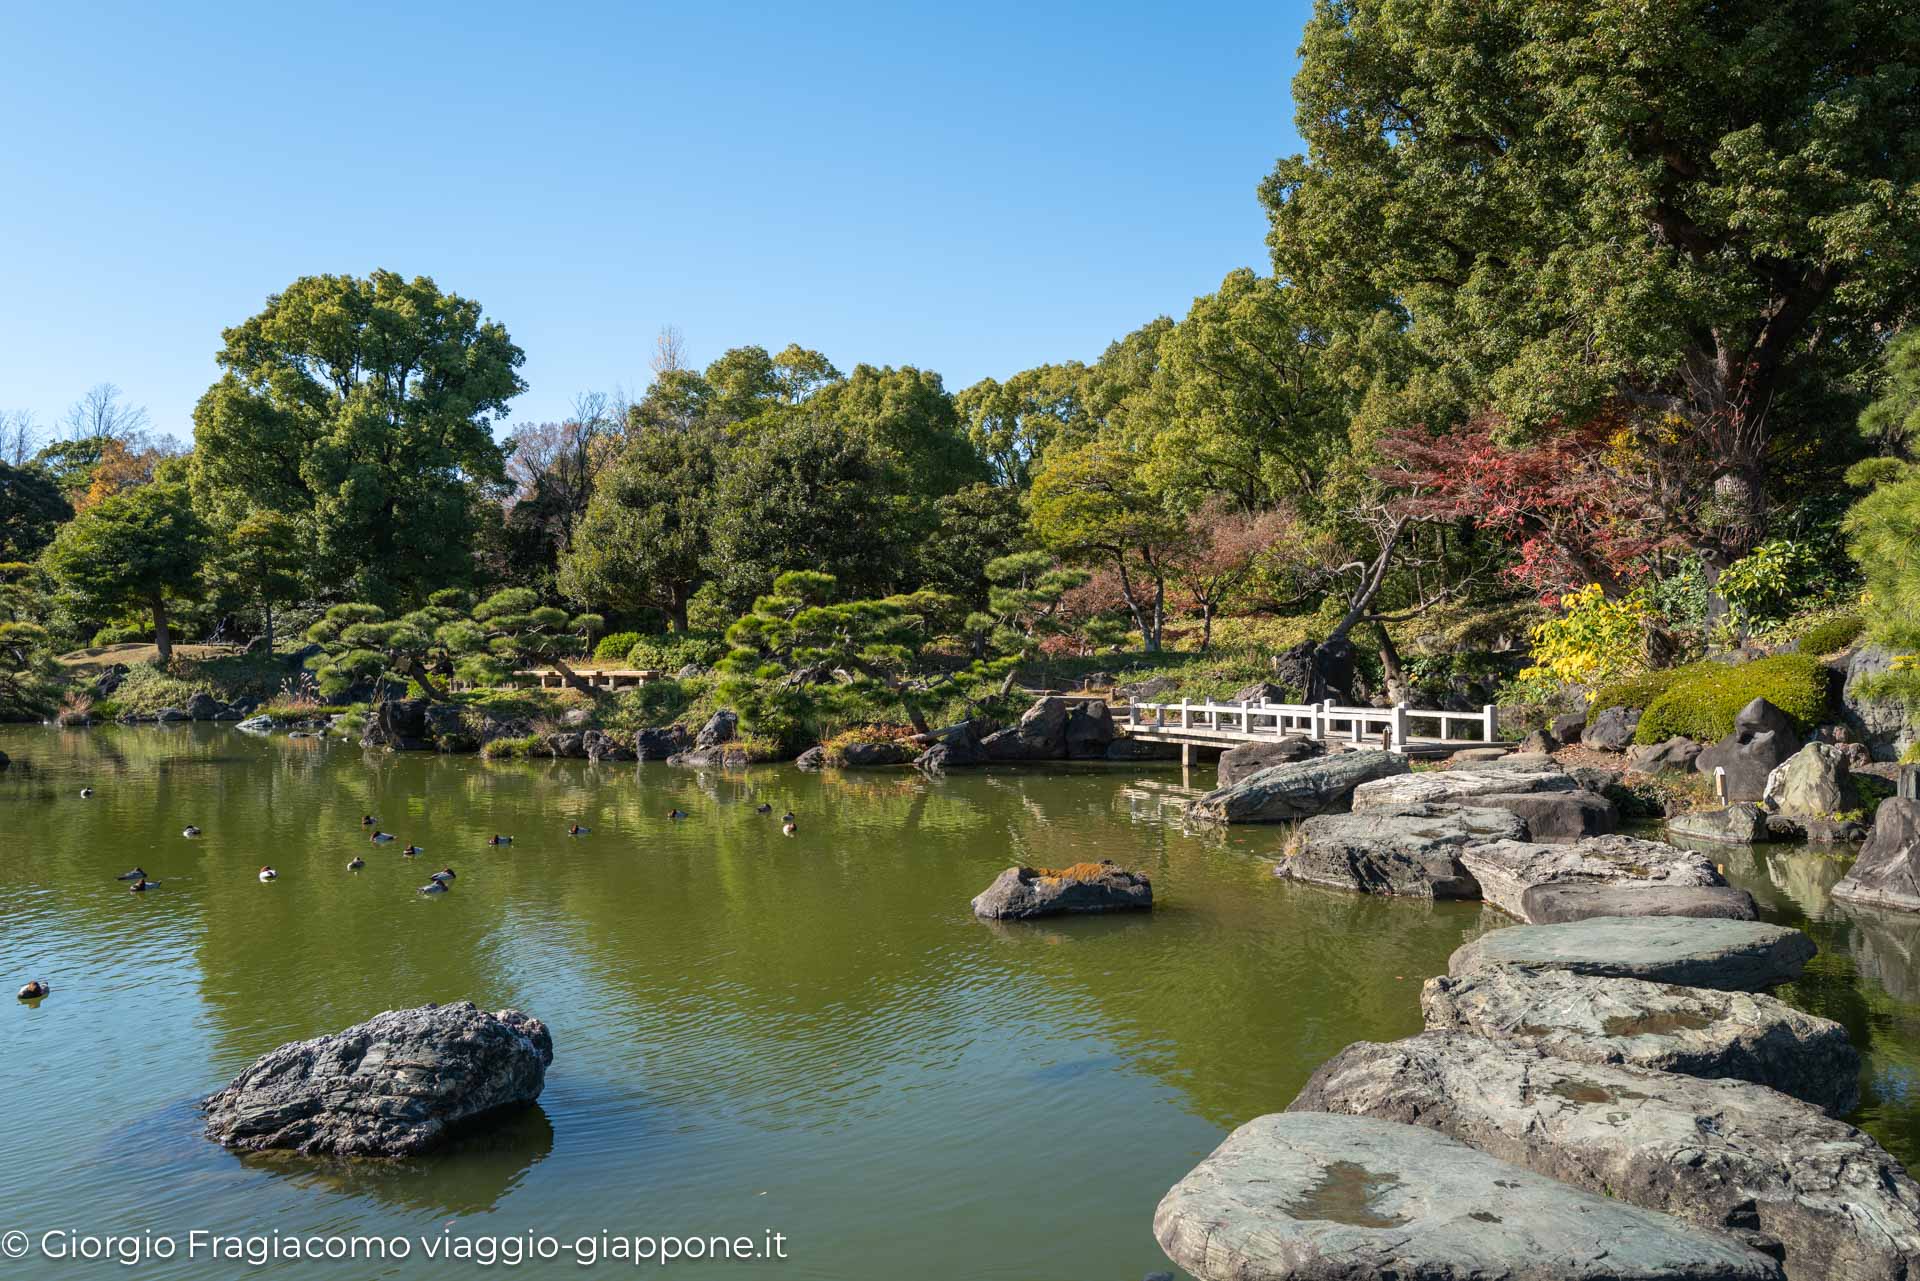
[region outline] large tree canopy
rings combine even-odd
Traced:
[[[322,584],[383,605],[421,599],[433,588],[468,577],[471,522],[470,480],[504,480],[502,454],[490,428],[523,385],[516,372],[524,357],[500,324],[484,320],[478,303],[441,291],[431,279],[376,270],[370,277],[305,276],[269,299],[266,310],[226,333],[218,361],[226,371],[196,406],[195,494],[222,526],[259,507],[310,522]]]
[[[1871,361],[1890,326],[1912,310],[1920,242],[1920,12],[1901,0],[1743,0],[1722,4],[1612,0],[1320,0],[1307,30],[1295,93],[1308,154],[1283,160],[1263,187],[1277,271],[1319,301],[1354,312],[1396,310],[1426,357],[1521,430],[1558,418],[1582,418],[1614,398],[1640,411],[1635,430],[1665,468],[1690,472],[1694,502],[1669,513],[1714,571],[1751,546],[1764,527],[1769,436],[1796,427],[1796,398],[1814,382],[1827,387]]]
[[[73,516],[73,509],[53,477],[44,469],[36,465],[15,466],[0,460],[0,563],[16,563],[32,559],[51,541],[58,526]]]
[[[209,545],[208,529],[193,510],[187,485],[179,480],[161,480],[101,500],[65,526],[44,553],[43,563],[55,580],[90,609],[144,608],[152,613],[157,653],[163,662],[171,658],[170,605],[196,588]]]

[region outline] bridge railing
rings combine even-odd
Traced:
[[[1321,740],[1344,736],[1356,743],[1385,738],[1391,750],[1404,750],[1413,738],[1435,738],[1447,742],[1497,742],[1497,710],[1490,704],[1475,713],[1413,708],[1404,703],[1385,708],[1339,706],[1328,700],[1315,704],[1282,704],[1267,702],[1181,702],[1177,703],[1136,703],[1114,711],[1119,720],[1138,729],[1166,732],[1191,731],[1203,735],[1251,740],[1300,734]],[[1418,734],[1416,726],[1439,730],[1436,734]],[[1454,733],[1455,729],[1471,730],[1471,737]]]

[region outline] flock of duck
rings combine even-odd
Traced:
[[[450,865],[430,874],[429,881],[416,891],[422,895],[447,893],[458,875]],[[141,893],[160,886],[162,881],[150,879],[143,868],[137,866],[115,878],[128,884],[129,892]],[[51,985],[44,980],[35,980],[22,986],[16,996],[23,1001],[37,1000],[51,993]],[[370,814],[362,816],[362,828],[371,828],[370,844],[387,844],[398,838],[381,830],[377,818]],[[797,832],[797,817],[789,809],[781,818],[783,835],[792,836]],[[279,873],[270,865],[263,865],[257,873],[258,880],[264,883],[278,879]],[[489,847],[513,845],[513,835],[493,834],[486,842]],[[569,838],[590,835],[591,828],[573,822],[566,830]],[[357,854],[345,865],[351,873],[366,868],[366,860]],[[425,848],[409,843],[400,852],[405,858],[417,858]],[[682,822],[691,816],[676,806],[668,812],[668,819]],[[203,833],[200,827],[190,824],[181,832],[184,838],[197,838]],[[768,802],[755,807],[759,814],[771,814],[773,807]],[[82,787],[79,794],[83,800],[94,796],[92,787]]]

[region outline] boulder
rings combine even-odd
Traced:
[[[1729,801],[1757,801],[1762,800],[1770,774],[1799,749],[1797,737],[1783,737],[1776,732],[1736,729],[1718,743],[1704,750],[1696,757],[1695,767],[1698,772],[1711,777],[1718,771],[1724,771],[1724,797]]]
[[[155,712],[153,719],[161,723],[184,722],[193,719],[185,709],[174,707],[164,707]]]
[[[895,741],[857,742],[844,745],[839,751],[840,763],[844,768],[881,768],[908,764],[915,759],[915,754],[906,743]]]
[[[1632,748],[1628,754],[1629,768],[1648,775],[1663,772],[1691,773],[1694,769],[1696,760],[1703,749],[1702,745],[1688,738],[1675,736],[1662,743]]]
[[[1574,780],[1549,759],[1542,765],[1478,762],[1446,770],[1406,771],[1365,783],[1354,790],[1352,806],[1355,812],[1394,810],[1416,804],[1480,804],[1483,796],[1576,790]]]
[[[275,727],[272,717],[265,715],[257,715],[240,721],[233,727],[237,730],[252,733],[268,733]]]
[[[1301,822],[1291,853],[1274,869],[1280,877],[1341,889],[1391,896],[1472,900],[1481,897],[1480,886],[1458,861],[1461,849],[1477,842],[1524,837],[1525,824],[1505,810],[1425,805],[1387,812],[1319,815]]]
[[[1189,805],[1188,816],[1197,820],[1233,823],[1280,822],[1350,809],[1355,789],[1370,781],[1407,774],[1409,767],[1403,756],[1379,750],[1357,750],[1270,767],[1226,787],[1214,789]]]
[[[225,705],[209,693],[202,691],[194,694],[190,697],[184,710],[189,718],[196,721],[210,721],[215,719],[226,710]]]
[[[1563,744],[1570,744],[1580,742],[1589,716],[1585,710],[1560,713],[1554,716],[1547,728],[1555,740]]]
[[[1513,755],[1512,750],[1502,747],[1476,747],[1457,750],[1450,756],[1450,763],[1481,765],[1503,761]]]
[[[689,740],[685,729],[677,724],[661,727],[642,728],[635,733],[635,759],[642,761],[665,760],[687,749]]]
[[[1081,700],[1074,704],[1067,718],[1064,731],[1066,754],[1073,759],[1104,759],[1107,747],[1115,740],[1115,725],[1107,703],[1100,700]]]
[[[1581,1063],[1617,1064],[1706,1078],[1744,1080],[1786,1093],[1838,1116],[1857,1106],[1860,1059],[1841,1024],[1803,1013],[1769,996],[1575,974],[1567,971],[1503,967],[1464,978],[1438,977],[1427,981],[1420,1000],[1427,1030],[1458,1030]]]
[[[1672,835],[1692,840],[1723,844],[1751,845],[1769,840],[1767,814],[1752,802],[1739,802],[1720,809],[1693,811],[1672,816],[1667,821],[1667,831]]]
[[[433,746],[429,736],[428,715],[430,701],[424,698],[414,699],[385,699],[375,703],[361,739],[363,746],[394,751],[432,750]]]
[[[1170,677],[1158,676],[1114,687],[1114,695],[1129,702],[1153,702],[1164,701],[1162,696],[1177,687],[1177,681]]]
[[[1293,701],[1288,690],[1274,683],[1262,681],[1251,684],[1234,693],[1229,701],[1237,703],[1270,704],[1291,704]]]
[[[1614,706],[1602,710],[1588,719],[1580,739],[1582,745],[1591,749],[1619,752],[1631,745],[1641,716],[1641,710],[1622,706]]]
[[[1770,773],[1765,783],[1763,799],[1779,813],[1792,817],[1831,817],[1837,813],[1860,808],[1861,800],[1846,755],[1833,745],[1815,742],[1806,745]]]
[[[750,764],[745,749],[733,743],[722,743],[707,747],[697,746],[669,757],[667,763],[672,766],[686,768],[740,768]]]
[[[1517,751],[1524,754],[1534,754],[1549,755],[1561,748],[1561,743],[1546,730],[1534,730],[1520,742]]]
[[[816,745],[802,752],[795,760],[794,765],[801,770],[816,771],[824,768],[826,763],[824,747]]]
[[[1303,735],[1290,735],[1273,741],[1244,743],[1223,752],[1218,761],[1217,783],[1222,787],[1230,786],[1266,768],[1322,756],[1326,750],[1322,742]]]
[[[1463,866],[1479,882],[1484,900],[1525,921],[1525,894],[1535,887],[1554,884],[1640,882],[1681,887],[1724,885],[1710,860],[1696,852],[1621,835],[1606,835],[1559,844],[1511,840],[1492,841],[1469,846],[1459,854]]]
[[[1791,741],[1798,745],[1798,734],[1790,717],[1783,711],[1763,697],[1755,697],[1735,715],[1733,727],[1736,731],[1744,730],[1754,734],[1773,733],[1783,741]]]
[[[1597,917],[1577,922],[1496,929],[1460,947],[1449,958],[1448,973],[1461,978],[1500,965],[1517,965],[1737,991],[1757,991],[1796,978],[1816,950],[1813,940],[1798,930],[1756,922],[1706,918],[1650,917]]]
[[[1105,758],[1111,761],[1157,761],[1178,760],[1181,755],[1181,745],[1177,743],[1158,742],[1127,738],[1120,738],[1109,744]]]
[[[982,743],[990,759],[998,761],[1023,761],[1057,759],[1067,756],[1067,726],[1072,711],[1066,699],[1049,696],[1037,700],[1014,726],[988,736]]]
[[[628,762],[637,760],[636,751],[614,737],[600,730],[595,729],[584,732],[583,739],[586,757],[591,761],[605,761]]]
[[[1154,1214],[1154,1235],[1170,1259],[1201,1281],[1601,1281],[1778,1281],[1778,1264],[1741,1243],[1508,1164],[1427,1128],[1357,1117],[1299,1111],[1260,1117],[1241,1126],[1165,1194]]]
[[[1613,803],[1604,796],[1584,790],[1517,793],[1499,793],[1471,798],[1473,805],[1507,810],[1524,820],[1529,839],[1537,843],[1565,843],[1613,833],[1618,825],[1618,813]]]
[[[1920,1188],[1870,1136],[1784,1094],[1736,1080],[1712,1080],[1630,1067],[1573,1062],[1463,1033],[1439,1030],[1389,1044],[1352,1044],[1316,1072],[1290,1109],[1341,1113],[1429,1127],[1497,1159],[1626,1203],[1680,1218],[1709,1234],[1726,1233],[1780,1259],[1789,1281],[1878,1281],[1920,1275]]]
[[[1752,921],[1758,919],[1757,906],[1750,892],[1731,886],[1680,887],[1653,881],[1602,882],[1574,881],[1534,885],[1523,893],[1521,918],[1533,924],[1556,924],[1602,917],[1671,916]]]
[[[1920,801],[1889,798],[1878,804],[1872,832],[1848,873],[1830,891],[1835,900],[1907,911],[1920,911]]]
[[[714,713],[697,734],[693,744],[696,749],[713,748],[733,741],[737,735],[738,721],[737,714],[730,710],[722,709]]]
[[[490,1014],[464,1002],[385,1012],[346,1031],[281,1046],[245,1069],[224,1089],[204,1100],[207,1136],[231,1148],[247,1150],[286,1149],[308,1154],[360,1157],[401,1157],[427,1152],[453,1134],[507,1109],[525,1106],[538,1098],[554,1053],[544,1024],[514,1009]]]
[[[1060,870],[1019,866],[1006,868],[988,888],[971,901],[974,915],[990,919],[1026,919],[1061,914],[1150,909],[1152,905],[1151,881],[1146,875],[1122,869],[1110,862],[1080,863]]]
[[[1896,697],[1870,698],[1862,691],[1866,683],[1892,669],[1895,653],[1882,646],[1870,644],[1857,649],[1847,660],[1841,695],[1841,716],[1852,737],[1867,747],[1874,760],[1894,761],[1916,741],[1904,704]]]
[[[913,763],[931,774],[952,767],[972,767],[989,763],[991,758],[978,735],[974,722],[969,721],[941,731],[935,742]]]

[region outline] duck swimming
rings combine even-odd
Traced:
[[[357,855],[352,858],[347,866],[349,871],[357,871],[363,869],[365,865],[364,859]]]
[[[362,827],[377,827],[377,821],[374,816],[369,814],[363,816],[362,823]]]
[[[201,835],[201,829],[197,826],[193,825],[189,825],[183,829],[182,836],[189,838],[194,838]]]
[[[383,832],[376,829],[369,839],[375,843],[384,843],[393,841],[396,838],[389,834]]]
[[[83,787],[79,793],[80,797],[84,799],[91,798],[94,794],[94,790],[90,787]]]
[[[136,893],[143,892],[149,889],[159,887],[161,882],[141,878],[130,884],[129,890]]]
[[[408,844],[401,852],[404,856],[409,858],[416,857],[423,851],[423,848],[413,844]]]
[[[449,882],[456,879],[456,874],[450,866],[432,874],[429,879],[435,882]]]
[[[270,866],[263,866],[258,873],[258,879],[263,882],[269,881],[277,879],[277,871]]]
[[[573,836],[581,836],[589,833],[591,829],[576,823],[570,826],[568,830],[568,835]]]
[[[509,845],[513,843],[513,837],[509,836],[496,835],[490,837],[487,843],[490,846],[496,846]]]
[[[125,873],[119,875],[116,879],[124,881],[128,881],[144,879],[146,874],[142,868],[136,866],[135,868]]]
[[[672,820],[683,820],[688,817],[687,813],[677,808],[671,809],[668,817]]]
[[[756,812],[763,814],[771,813],[772,807],[770,803],[762,803],[756,807]]]
[[[791,836],[797,832],[797,826],[795,822],[790,819],[783,822],[782,830],[784,835]]]
[[[796,816],[790,809],[782,815],[782,822],[788,824],[795,822]]]
[[[21,1001],[34,1000],[47,996],[51,990],[50,985],[44,980],[36,980],[23,985],[18,991],[17,996]]]
[[[421,887],[417,891],[422,894],[435,894],[448,892],[448,885],[444,882],[436,879]]]

